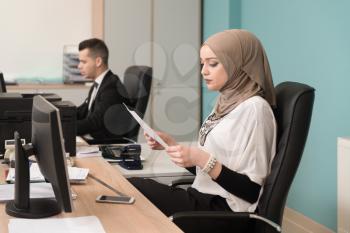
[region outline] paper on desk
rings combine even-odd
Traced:
[[[50,183],[32,183],[30,186],[30,198],[55,198],[52,187]],[[0,185],[0,202],[4,202],[6,201],[13,200],[14,198],[14,184],[4,184]]]
[[[88,177],[89,169],[87,168],[69,167],[68,168],[68,174],[70,183],[78,182],[82,182],[86,181],[87,175]]]
[[[46,180],[44,178],[40,171],[39,167],[38,167],[37,163],[32,163],[30,167],[30,181],[33,182],[42,182]],[[6,181],[10,182],[14,182],[15,180],[15,170],[14,168],[10,168],[7,176]]]
[[[142,120],[135,111],[130,110],[127,106],[123,103],[126,108],[128,111],[140,125],[146,133],[160,144],[165,148],[169,147],[168,146],[164,141],[151,127],[147,125],[147,123]]]
[[[87,217],[63,218],[56,218],[34,219],[10,219],[8,225],[9,233],[24,233],[22,232],[31,233],[63,233],[61,232],[68,233],[74,233],[78,232],[91,233],[106,233],[99,219],[95,216],[85,216]]]
[[[98,146],[79,146],[77,149],[77,153],[82,154],[86,154],[99,152],[100,151]]]
[[[102,155],[101,151],[100,151],[98,146],[79,146],[78,148],[77,146],[77,150],[76,157],[78,158],[95,157],[101,157]]]
[[[85,181],[89,172],[89,169],[87,168],[68,167],[68,172],[69,180],[74,182],[81,181]],[[40,171],[39,167],[37,163],[32,163],[30,167],[30,181],[33,182],[42,182],[46,180],[44,178]],[[14,168],[10,168],[7,176],[6,181],[13,182],[14,182],[15,178],[15,170]]]
[[[77,154],[76,156],[77,158],[81,158],[96,157],[102,157],[102,152],[100,151],[98,152],[91,153],[87,153]]]

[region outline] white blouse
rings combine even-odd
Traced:
[[[263,98],[259,96],[255,96],[246,100],[240,104],[222,119],[208,134],[205,143],[203,147],[199,145],[199,148],[215,156],[217,160],[228,168],[241,174],[247,175],[252,181],[262,186],[265,179],[270,171],[271,165],[276,149],[276,124],[273,112],[268,102]],[[200,192],[209,194],[218,195],[226,199],[229,206],[233,211],[238,212],[243,211],[254,212],[258,201],[252,204],[228,192],[218,184],[207,174],[203,172],[197,166],[196,173],[196,177],[192,186]],[[259,199],[262,192],[261,188]]]

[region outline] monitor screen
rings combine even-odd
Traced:
[[[3,73],[0,72],[0,93],[6,93],[7,92],[6,87],[5,81],[4,78]]]
[[[32,145],[21,146],[19,133],[15,132],[15,164],[15,196],[14,200],[7,203],[6,208],[6,212],[10,215],[15,217],[30,218],[37,218],[48,217],[60,213],[62,210],[66,212],[72,212],[72,202],[66,164],[66,161],[59,110],[40,95],[34,97],[33,101],[32,116]],[[46,180],[51,183],[55,196],[55,200],[51,199],[29,199],[29,162],[28,157],[34,154],[37,162],[42,173]]]

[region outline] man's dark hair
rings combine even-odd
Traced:
[[[93,39],[88,39],[83,41],[79,43],[79,51],[86,49],[89,49],[90,55],[95,58],[97,57],[101,57],[102,58],[102,62],[106,65],[108,65],[108,61],[109,53],[108,49],[105,43],[101,40],[96,38],[91,38]]]

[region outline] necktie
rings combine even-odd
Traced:
[[[94,102],[95,97],[97,93],[97,89],[99,84],[96,82],[94,82],[93,86],[93,90],[91,95],[90,98],[88,109],[90,110],[93,102]]]

